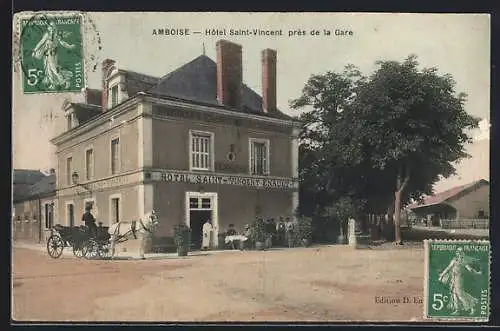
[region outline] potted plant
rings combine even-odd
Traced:
[[[252,225],[251,234],[252,232],[252,238],[255,243],[255,248],[258,250],[263,250],[265,247],[265,242],[267,235],[266,229],[266,225],[263,219],[259,218],[255,220],[255,221]]]
[[[303,217],[299,219],[298,230],[301,241],[303,246],[307,247],[311,244],[313,228],[312,223],[312,218],[308,217]]]
[[[178,257],[179,256],[187,256],[189,251],[191,235],[191,230],[187,225],[186,223],[178,223],[174,228],[174,242],[177,248]]]

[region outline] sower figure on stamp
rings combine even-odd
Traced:
[[[50,22],[45,33],[44,33],[42,38],[35,47],[32,52],[32,56],[37,59],[43,59],[44,67],[44,74],[43,83],[50,89],[54,89],[60,86],[64,86],[68,89],[72,75],[71,71],[60,70],[57,57],[57,48],[61,46],[68,49],[73,49],[75,45],[70,44],[63,40],[53,21]]]
[[[459,313],[459,311],[469,311],[471,316],[475,312],[474,307],[480,301],[467,292],[464,287],[463,280],[464,273],[467,271],[476,274],[481,274],[481,271],[474,270],[470,265],[475,259],[464,255],[463,249],[459,246],[456,251],[456,255],[445,269],[439,274],[439,280],[443,283],[448,285],[450,290],[450,297],[449,308],[453,310],[452,314],[455,315]]]
[[[94,217],[91,212],[92,208],[90,204],[85,207],[85,212],[82,217],[82,221],[88,229],[89,232],[91,236],[96,237],[97,233],[97,230],[96,221]]]

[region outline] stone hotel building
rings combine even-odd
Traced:
[[[155,232],[156,237],[171,237],[173,225],[185,221],[200,237],[202,224],[207,218],[212,220],[217,232],[224,232],[230,222],[238,229],[259,215],[270,217],[292,216],[298,204],[298,123],[276,108],[277,55],[275,50],[268,49],[262,50],[262,97],[243,83],[242,46],[223,40],[216,43],[217,53],[216,63],[204,54],[162,77],[154,77],[118,68],[114,60],[106,59],[102,65],[102,90],[94,91],[94,98],[87,98],[85,103],[68,103],[64,105],[67,127],[66,131],[51,140],[57,149],[57,200],[56,207],[60,223],[67,225],[79,225],[86,204],[92,204],[94,216],[106,226],[120,220],[133,220],[153,209],[160,214],[160,225]]]

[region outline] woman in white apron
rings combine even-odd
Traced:
[[[212,225],[210,221],[211,220],[206,220],[206,221],[203,226],[202,231],[203,235],[202,240],[202,250],[206,250],[210,248],[211,241],[213,229]]]

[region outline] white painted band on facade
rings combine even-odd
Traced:
[[[233,185],[240,186],[262,188],[291,189],[298,188],[298,184],[294,179],[275,178],[260,178],[245,176],[217,175],[210,175],[186,173],[181,173],[169,171],[162,172],[154,172],[152,178],[157,181],[174,182],[200,184]]]

